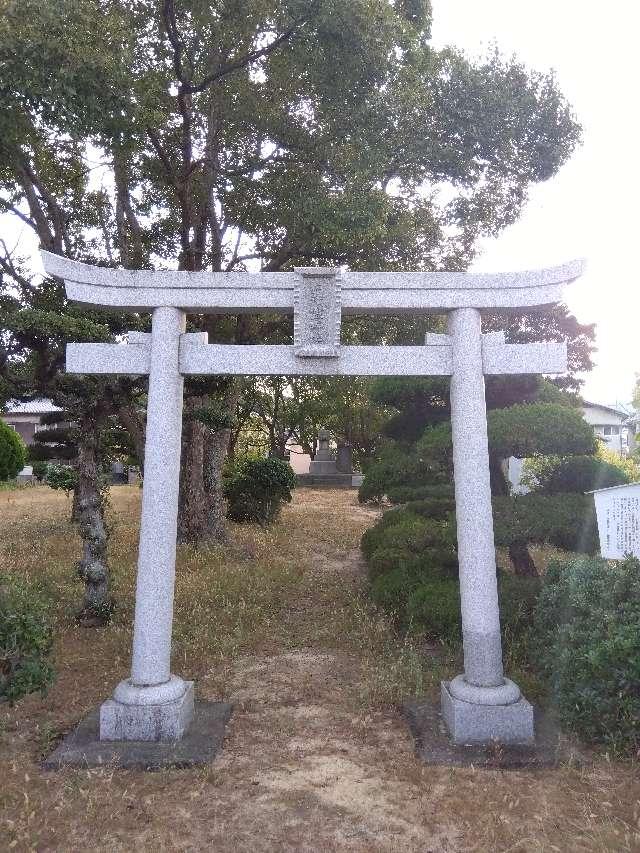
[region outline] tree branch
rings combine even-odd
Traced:
[[[179,36],[175,14],[175,5],[174,0],[164,0],[162,12],[162,17],[166,32],[170,43],[173,48],[173,64],[175,73],[178,80],[181,84],[185,84],[186,82],[183,76],[182,57],[184,50],[184,45]]]
[[[205,76],[199,84],[184,84],[187,91],[193,94],[201,92],[217,80],[249,65],[261,58],[270,54],[286,41],[307,23],[321,4],[322,0],[313,0],[309,14],[304,17],[298,19],[287,29],[266,46],[260,49],[251,51],[235,61],[227,62],[219,65],[216,70]]]
[[[142,230],[132,204],[130,192],[128,171],[125,160],[121,151],[114,151],[114,178],[116,187],[117,203],[122,213],[118,226],[120,247],[122,260],[125,267],[139,269],[143,267],[143,237]],[[125,231],[122,215],[126,220],[129,230],[132,247],[129,252],[128,240]]]
[[[169,157],[163,147],[155,130],[147,124],[146,130],[153,147],[163,165],[170,183],[179,194],[181,189],[177,176],[172,163]]]
[[[11,213],[17,217],[31,228],[37,233],[37,229],[36,225],[32,219],[6,200],[0,197],[0,202],[4,207],[6,211]]]

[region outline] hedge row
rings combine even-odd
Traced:
[[[637,751],[640,747],[640,561],[632,559],[616,563],[587,557],[550,565],[544,581],[499,572],[498,579],[503,648],[513,663],[536,672],[546,680],[562,726],[588,741],[604,743],[617,751]],[[369,568],[373,600],[393,614],[400,628],[420,630],[433,640],[456,645],[462,639],[454,516],[450,497],[431,497],[389,511],[363,536],[362,549]],[[516,531],[572,550],[592,548],[594,541],[594,522],[590,499],[577,495],[563,495],[551,498],[529,495],[515,499],[494,499],[497,540],[508,539]]]

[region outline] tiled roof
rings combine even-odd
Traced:
[[[4,414],[42,414],[62,411],[61,408],[53,404],[50,400],[43,398],[39,398],[25,402],[13,400],[8,401],[6,405]]]

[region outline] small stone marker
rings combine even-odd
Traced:
[[[339,444],[337,449],[336,458],[337,469],[339,473],[348,474],[353,474],[353,447],[349,444]]]
[[[594,496],[600,544],[601,556],[606,559],[621,559],[628,555],[640,557],[640,483],[632,483],[588,492]]]

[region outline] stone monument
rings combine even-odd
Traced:
[[[337,463],[333,453],[330,447],[330,434],[327,430],[321,429],[318,434],[318,447],[314,458],[310,464],[309,475],[338,475],[338,470]]]
[[[320,429],[318,435],[318,447],[314,458],[310,463],[309,472],[296,475],[297,483],[301,486],[329,486],[335,488],[354,488],[359,486],[362,481],[362,474],[353,470],[352,453],[350,445],[339,445],[335,454],[330,445],[331,434],[326,429]]]
[[[193,715],[194,685],[170,673],[170,662],[184,376],[203,374],[239,375],[450,376],[459,567],[465,672],[442,686],[442,712],[455,743],[530,743],[534,735],[532,707],[503,673],[489,472],[484,376],[502,374],[562,373],[567,369],[565,343],[507,344],[502,333],[481,334],[481,312],[543,306],[560,300],[561,286],[582,274],[583,262],[528,272],[494,274],[350,272],[329,268],[299,268],[292,272],[264,274],[117,270],[90,266],[42,252],[46,272],[65,280],[68,298],[98,307],[153,313],[151,334],[129,334],[128,344],[68,344],[66,369],[72,373],[149,375],[145,461],[131,675],[116,687],[112,698],[100,708],[100,739],[173,741],[186,733]],[[205,334],[185,334],[186,314],[257,312],[294,313],[294,346],[208,344]],[[424,346],[342,346],[340,340],[341,313],[366,314],[447,314],[448,335],[428,335]]]

